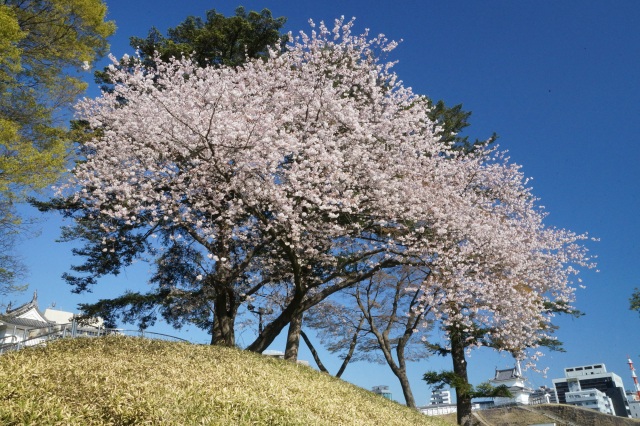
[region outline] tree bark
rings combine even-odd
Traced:
[[[321,361],[321,360],[317,351],[312,343],[306,334],[302,329],[300,333],[300,334],[310,351],[320,371],[329,374],[329,372]]]
[[[362,316],[351,340],[349,350],[341,365],[341,366],[337,373],[335,377],[340,378],[344,372],[354,353],[356,347],[359,334],[362,328],[362,325],[365,319],[364,316]]]
[[[299,347],[301,328],[302,328],[303,314],[302,312],[296,312],[291,319],[289,326],[286,345],[284,359],[288,361],[296,362],[297,360]]]
[[[216,297],[214,303],[214,323],[211,344],[231,347],[235,346],[235,319],[238,307],[232,288],[227,291],[221,291]]]
[[[271,344],[291,320],[295,312],[299,311],[303,312],[318,304],[328,297],[335,293],[351,286],[374,275],[380,269],[395,265],[392,261],[386,262],[381,263],[365,273],[350,277],[335,285],[332,285],[312,295],[308,295],[308,291],[298,298],[294,298],[276,318],[270,323],[266,325],[262,333],[246,349],[250,351],[261,353]]]
[[[217,322],[215,318],[215,314],[214,313],[214,318],[211,330],[211,336],[210,345],[215,345],[216,343],[221,337],[218,326],[217,327]]]
[[[400,383],[406,403],[407,407],[414,409],[417,409],[414,397],[412,393],[411,387],[406,373],[406,369],[399,369],[396,375]]]
[[[457,404],[457,421],[460,426],[473,426],[475,423],[472,416],[471,397],[469,392],[470,388],[468,380],[467,367],[467,363],[465,357],[465,348],[462,333],[460,333],[454,324],[450,335],[451,339],[451,353],[453,365],[453,370],[457,377],[455,385]]]

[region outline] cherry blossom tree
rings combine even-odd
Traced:
[[[318,60],[311,56],[321,54],[324,69],[322,75],[343,100],[352,103],[359,110],[358,120],[360,128],[350,125],[341,127],[338,134],[332,131],[332,138],[349,136],[349,143],[339,155],[338,164],[347,166],[356,177],[342,194],[356,196],[346,203],[340,202],[338,210],[334,204],[333,221],[327,222],[323,213],[315,223],[321,226],[315,230],[326,238],[321,251],[311,251],[296,242],[282,240],[282,250],[292,264],[293,286],[288,307],[292,310],[285,358],[295,358],[300,332],[303,312],[331,294],[365,279],[380,269],[406,262],[422,253],[418,238],[408,237],[416,232],[410,224],[427,215],[423,205],[416,204],[414,197],[419,191],[425,194],[425,202],[434,202],[437,197],[446,198],[459,176],[458,170],[464,173],[464,168],[458,168],[455,163],[463,160],[464,156],[455,154],[451,146],[442,143],[429,116],[428,101],[411,93],[389,72],[391,63],[379,65],[373,46],[384,52],[394,46],[379,38],[370,41],[364,36],[353,37],[350,33],[351,23],[338,22],[332,33],[321,24],[319,34],[302,35],[299,42],[292,47],[292,51],[301,53],[305,68]],[[310,227],[313,223],[307,215],[315,208],[304,199],[303,211],[297,226],[306,227],[305,236],[314,232]],[[312,110],[308,116],[321,119],[312,123],[326,127],[326,110]],[[290,235],[289,222],[279,235]],[[297,203],[296,194],[290,192],[288,198]],[[250,349],[260,349],[258,340]],[[427,182],[430,187],[428,192],[422,182]],[[342,43],[330,40],[329,35]],[[295,69],[303,68],[300,63]]]
[[[278,294],[280,307],[248,349],[260,352],[289,324],[286,356],[295,360],[304,312],[336,293],[361,283],[386,269],[406,265],[430,272],[417,287],[422,292],[418,309],[430,308],[450,337],[454,362],[464,363],[464,350],[481,342],[466,340],[458,347],[455,329],[465,333],[473,327],[487,328],[501,349],[523,356],[526,348],[535,347],[551,318],[545,303],[572,303],[571,275],[589,263],[579,241],[585,237],[543,225],[543,215],[518,167],[484,144],[462,150],[442,140],[439,126],[430,119],[430,102],[403,85],[384,58],[396,45],[382,36],[352,35],[353,22],[340,19],[331,31],[323,24],[292,39],[286,51],[272,50],[269,60],[250,60],[237,67],[201,67],[188,59],[156,60],[151,68],[134,59],[125,71],[115,62],[109,71],[114,91],[78,104],[79,116],[93,129],[82,149],[85,160],[74,168],[72,181],[60,191],[74,202],[67,214],[89,222],[97,233],[82,235],[89,242],[88,262],[76,268],[83,276],[68,278],[81,289],[95,283],[96,278],[147,256],[155,266],[149,301],[160,294],[165,315],[200,318],[210,314],[213,343],[234,344],[235,317],[243,304]]]
[[[74,168],[75,179],[66,189],[73,189],[76,208],[86,219],[99,218],[102,252],[114,256],[112,266],[97,273],[110,273],[145,253],[156,255],[157,283],[177,300],[208,301],[214,303],[214,330],[226,344],[233,344],[233,321],[239,305],[268,282],[278,281],[284,269],[294,286],[293,296],[281,315],[268,325],[253,350],[262,350],[290,320],[331,294],[362,279],[393,261],[385,245],[400,247],[388,236],[376,242],[370,235],[407,208],[401,190],[406,190],[401,163],[410,171],[438,158],[442,150],[423,108],[407,108],[423,101],[401,85],[390,71],[391,63],[379,64],[377,55],[395,47],[382,37],[351,36],[351,23],[338,22],[332,34],[323,25],[319,34],[303,35],[283,54],[272,53],[270,61],[250,61],[240,67],[200,68],[187,59],[164,62],[158,59],[152,70],[136,62],[130,69],[111,67],[112,81],[119,82],[111,93],[79,103],[79,114],[96,130],[96,136],[83,146],[87,161]],[[94,275],[69,278],[82,288],[95,282],[95,265],[76,269]],[[178,273],[163,266],[181,264]],[[289,268],[280,267],[284,258]]]
[[[450,342],[445,348],[452,356],[454,373],[458,376],[458,423],[469,424],[471,411],[466,368],[465,351],[477,346],[486,345],[512,354],[520,360],[528,356],[530,366],[534,365],[541,354],[537,349],[544,341],[553,341],[551,321],[557,311],[571,312],[574,295],[573,277],[580,268],[594,267],[582,242],[587,236],[549,227],[542,222],[546,214],[538,207],[525,178],[518,167],[499,155],[489,158],[489,152],[475,152],[482,158],[483,166],[465,190],[470,196],[469,212],[474,215],[464,226],[441,231],[441,235],[451,243],[447,250],[440,251],[429,280],[425,303],[437,307],[436,314]]]

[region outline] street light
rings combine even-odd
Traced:
[[[249,311],[253,313],[258,315],[259,319],[259,334],[262,334],[263,330],[263,326],[262,317],[263,315],[267,315],[273,313],[273,311],[271,308],[267,308],[259,307],[256,309],[255,305],[249,304],[247,307]]]

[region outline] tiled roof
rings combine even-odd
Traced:
[[[11,308],[11,303],[6,307],[5,315],[10,316],[19,316],[27,312],[31,309],[35,309],[40,315],[44,317],[43,313],[39,310],[38,306],[37,291],[34,291],[33,296],[31,301],[24,304],[15,308]]]
[[[516,368],[512,368],[510,369],[500,370],[496,370],[495,376],[494,380],[498,381],[503,380],[508,380],[519,377],[517,373],[517,369]]]
[[[38,309],[37,303],[37,299],[34,297],[35,298],[31,301],[15,308],[11,308],[11,305],[7,306],[5,314],[8,316],[18,316],[27,312],[31,309],[33,308]]]
[[[4,315],[0,315],[0,323],[3,323],[22,327],[33,328],[42,328],[47,327],[55,325],[53,324],[31,319],[21,318],[8,317]]]
[[[35,321],[35,323],[42,324],[34,327],[40,327],[47,326],[55,323],[47,320],[42,311],[38,307],[37,291],[35,291],[31,301],[15,308],[11,308],[11,303],[7,307],[4,315],[0,314],[3,319],[3,321],[18,325],[17,320],[28,321]],[[46,321],[28,320],[24,318],[16,318],[29,313],[31,311],[35,311],[38,316]]]

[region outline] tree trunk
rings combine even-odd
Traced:
[[[414,397],[412,393],[409,381],[405,369],[402,369],[397,372],[394,372],[398,378],[402,388],[403,393],[406,403],[407,407],[414,409],[417,409]]]
[[[465,348],[462,334],[453,326],[451,334],[451,353],[454,373],[456,374],[457,380],[455,384],[457,404],[457,421],[460,426],[472,426],[476,423],[473,421],[471,404],[470,387],[468,380],[467,367],[467,363],[465,357]]]
[[[404,352],[406,341],[401,340],[396,348],[396,352],[398,360],[398,366],[394,372],[399,379],[407,407],[417,409],[409,380],[408,379],[406,369],[406,362]]]
[[[286,347],[285,352],[284,359],[290,361],[295,362],[297,361],[299,346],[301,329],[302,325],[303,317],[303,312],[299,312],[294,314],[289,324]]]
[[[329,372],[321,361],[321,360],[317,351],[312,343],[306,334],[302,329],[300,333],[300,334],[310,351],[320,371],[329,374]]]
[[[219,319],[220,323],[221,339],[217,344],[231,347],[235,346],[235,333],[234,326],[235,318],[234,318],[227,313]]]
[[[211,330],[211,336],[210,345],[215,345],[217,341],[219,341],[221,337],[218,326],[216,325],[218,324],[216,320],[214,314],[214,319]]]
[[[295,314],[300,310],[301,300],[293,299],[276,318],[265,326],[262,333],[258,336],[254,342],[249,345],[246,349],[253,352],[262,353],[269,346],[292,319]]]
[[[221,291],[216,297],[214,303],[214,323],[211,344],[233,347],[235,344],[235,319],[238,307],[233,290]]]
[[[362,325],[365,319],[364,316],[362,316],[351,340],[349,350],[347,354],[342,363],[340,368],[336,374],[336,378],[340,378],[342,374],[343,374],[355,351],[359,334],[361,330]]]
[[[415,402],[407,375],[406,370],[406,363],[404,357],[404,346],[399,347],[397,351],[398,363],[395,362],[392,355],[392,346],[386,333],[380,333],[371,320],[370,322],[371,330],[378,340],[379,347],[382,352],[387,363],[394,374],[398,378],[402,388],[407,407],[416,408]]]

